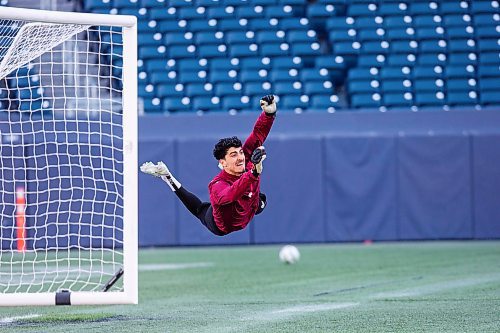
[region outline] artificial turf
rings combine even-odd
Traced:
[[[0,308],[0,332],[269,332],[500,332],[500,241],[452,241],[447,242],[399,242],[395,243],[298,245],[302,258],[296,265],[284,265],[277,260],[280,245],[256,246],[144,249],[140,250],[140,305],[61,307],[12,307]]]

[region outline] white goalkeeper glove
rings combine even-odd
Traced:
[[[274,95],[265,95],[260,101],[260,105],[263,111],[267,113],[265,114],[271,115],[275,114],[277,110],[277,108]]]
[[[260,175],[262,173],[263,169],[263,162],[266,158],[267,157],[266,152],[264,146],[260,146],[254,150],[250,159],[254,166],[253,167],[252,172],[256,177]]]
[[[167,167],[164,162],[160,161],[156,165],[151,162],[147,162],[141,165],[140,170],[144,173],[157,177],[159,177],[163,180],[168,184],[172,191],[175,191],[181,187],[181,185],[172,175]]]

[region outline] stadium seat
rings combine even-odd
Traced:
[[[297,109],[304,110],[308,108],[309,104],[309,97],[305,95],[287,95],[280,98],[280,107],[281,107],[283,111],[290,110],[290,111],[294,111]]]
[[[267,70],[263,69],[259,69],[261,70],[244,70],[240,72],[240,77],[241,81],[245,83],[248,82],[262,82],[267,80],[268,74]]]
[[[333,94],[327,95],[329,94],[325,95],[315,95],[311,96],[310,101],[310,106],[313,111],[317,110],[318,111],[322,111],[327,110],[328,112],[332,112],[341,107],[338,96]]]
[[[222,109],[220,98],[216,96],[202,96],[198,97],[194,97],[192,100],[192,105],[194,110],[209,111],[221,111]]]
[[[213,70],[215,71],[210,71],[209,76],[209,80],[211,83],[228,82],[237,82],[238,80],[238,72],[235,70]]]
[[[226,41],[229,45],[237,43],[242,44],[250,44],[255,42],[255,33],[252,31],[229,31],[225,33]]]
[[[355,94],[351,96],[351,106],[354,108],[377,108],[382,105],[381,104],[381,98],[380,94]]]
[[[256,57],[258,53],[258,48],[257,44],[234,44],[229,46],[229,55],[232,57],[240,58],[247,57]]]
[[[144,106],[144,110],[147,110],[148,113],[162,113],[163,111],[162,106],[161,99],[156,97],[151,97],[153,98],[142,98],[140,99],[142,102]]]
[[[478,104],[478,96],[476,92],[474,91],[462,91],[460,92],[448,92],[446,98],[447,104],[451,106],[462,105],[474,105]]]
[[[162,98],[168,97],[171,96],[176,96],[181,97],[179,96],[184,96],[184,85],[180,84],[160,84],[162,85],[158,85],[155,93],[157,97]]]
[[[402,106],[409,107],[413,105],[414,105],[413,98],[413,94],[410,92],[400,92],[396,93],[385,93],[383,96],[383,102],[386,107],[404,107]]]
[[[334,90],[333,83],[330,81],[325,81],[323,82],[305,82],[303,85],[303,90],[305,94],[310,95],[315,95],[319,94],[324,95],[329,95],[333,94],[333,88]]]
[[[191,105],[190,107],[191,99],[188,97],[168,97],[163,100],[163,109],[168,112],[188,111],[191,110]]]
[[[179,71],[184,71],[197,72],[208,69],[208,62],[204,59],[179,59],[177,62],[177,67]]]
[[[223,97],[221,96],[235,95],[240,96],[242,92],[242,89],[243,85],[239,82],[229,83],[231,82],[223,82],[221,83],[215,84],[215,95]]]
[[[480,99],[481,103],[485,105],[496,105],[500,104],[500,94],[497,92],[499,91],[483,91],[485,92],[481,92]]]
[[[445,103],[445,94],[442,92],[416,92],[414,97],[415,105],[420,106],[418,107],[437,106],[443,106]]]
[[[370,81],[366,80],[361,80],[363,81],[350,81],[348,84],[348,90],[350,94],[363,94],[380,92],[380,87],[379,89],[380,84],[378,81],[374,80]],[[371,83],[373,82],[378,82],[375,84]]]
[[[271,93],[273,93],[273,90],[271,88],[271,84],[267,85],[265,83],[257,82],[251,82],[245,84],[243,90],[244,88],[244,95],[251,96],[262,96]]]
[[[222,103],[223,109],[230,110],[234,109],[235,110],[246,110],[250,109],[250,103],[251,99],[247,96],[224,96],[222,99]]]
[[[289,69],[291,70],[283,69],[274,69],[269,73],[269,77],[272,82],[287,82],[294,81],[298,80],[298,71],[295,69]]]
[[[206,84],[198,83],[193,83],[195,84],[190,84],[186,85],[184,91],[186,96],[190,97],[201,96],[205,96],[208,94],[212,94],[213,89],[213,85],[210,83],[204,83]]]
[[[385,93],[398,93],[411,92],[412,90],[412,85],[413,87],[412,81],[411,81],[407,79],[403,80],[399,79],[400,80],[385,80],[380,83],[381,87],[381,91]]]
[[[437,78],[419,78],[421,79],[416,79],[412,82],[413,88],[414,86],[415,91],[427,92],[432,91],[430,92],[444,91],[445,89],[445,82],[443,79]]]

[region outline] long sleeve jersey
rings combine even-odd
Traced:
[[[213,208],[213,214],[216,225],[223,233],[227,234],[245,228],[254,216],[259,206],[260,178],[253,175],[251,171],[253,165],[250,158],[254,150],[263,144],[269,133],[273,124],[275,116],[262,112],[258,118],[255,124],[252,132],[243,145],[243,149],[246,163],[246,172],[239,176],[229,174],[223,170],[209,183],[210,200]]]

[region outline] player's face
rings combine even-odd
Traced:
[[[228,149],[228,150],[224,158],[220,162],[226,172],[233,175],[242,175],[245,171],[245,156],[242,147],[232,147]]]

